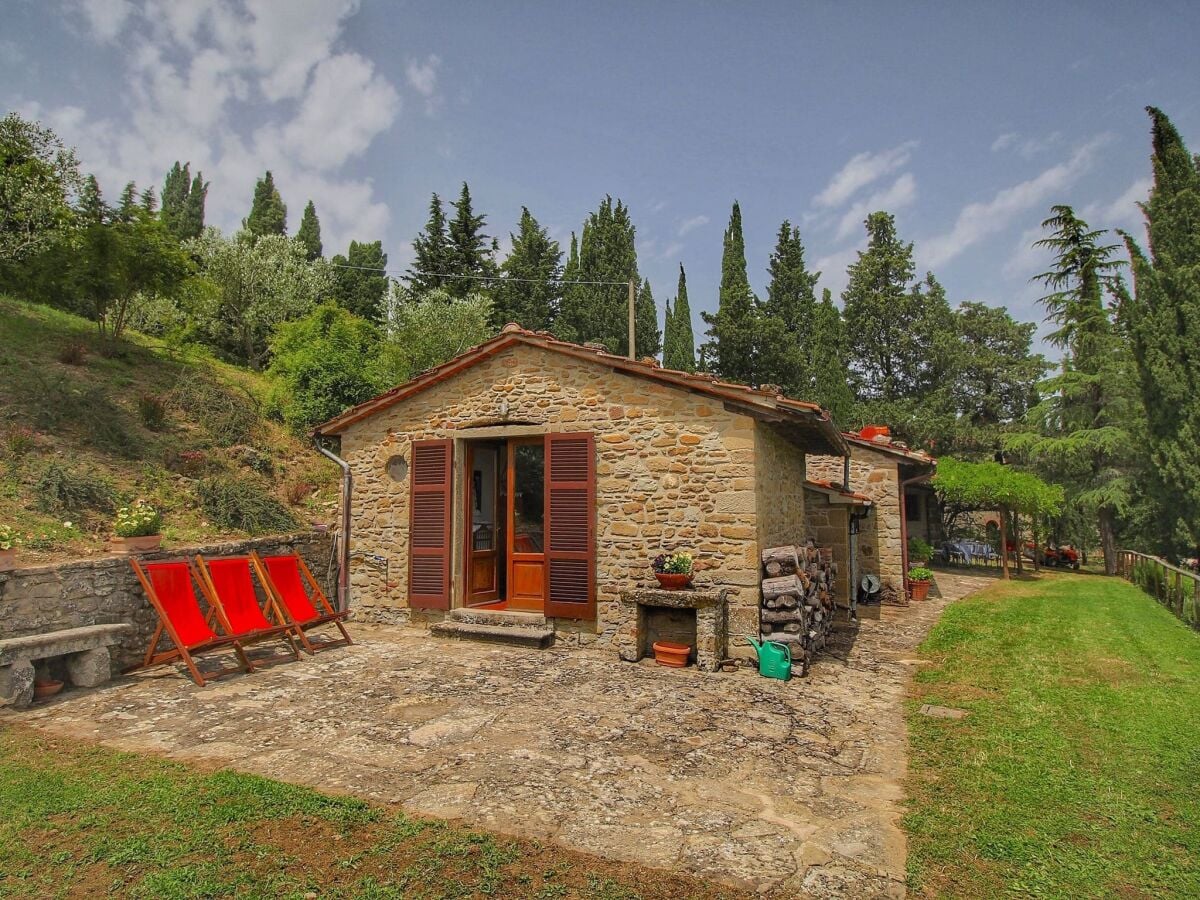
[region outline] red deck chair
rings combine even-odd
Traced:
[[[252,555],[266,573],[264,581],[279,607],[284,611],[290,620],[299,626],[300,640],[307,651],[311,653],[332,647],[353,644],[342,622],[347,613],[335,611],[302,558],[295,554],[261,557],[252,550]],[[334,624],[342,634],[342,639],[311,642],[305,632],[328,623]]]
[[[250,673],[254,669],[236,636],[217,634],[205,618],[194,590],[193,573],[187,561],[140,564],[135,558],[129,562],[159,617],[159,622],[142,663],[143,668],[179,659],[183,661],[196,685],[205,686],[206,680],[195,664],[193,657],[207,651],[231,648],[237,655],[240,665],[211,673],[209,678],[242,670]],[[173,649],[155,653],[164,632],[174,645]]]
[[[244,646],[277,637],[285,641],[293,658],[300,658],[292,639],[300,629],[277,614],[277,622],[270,621],[260,607],[255,589],[251,558],[247,556],[206,559],[198,554],[195,561],[199,584],[209,602],[210,607],[228,633],[237,637]],[[260,572],[259,579],[263,584],[268,608],[277,613],[270,592]]]

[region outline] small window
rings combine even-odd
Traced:
[[[407,460],[402,455],[394,455],[388,459],[386,466],[387,473],[395,482],[402,482],[406,480],[409,466]]]
[[[913,522],[917,522],[921,521],[921,509],[920,494],[905,493],[905,516],[908,521]]]

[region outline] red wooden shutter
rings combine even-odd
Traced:
[[[547,582],[545,608],[546,616],[595,619],[595,452],[593,436],[584,432],[546,435],[546,485],[545,498]]]
[[[411,607],[427,609],[448,609],[450,604],[452,440],[427,440],[412,442],[409,554],[410,560],[409,585],[409,603]]]

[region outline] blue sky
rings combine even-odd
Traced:
[[[876,207],[895,212],[901,236],[916,243],[918,265],[940,277],[952,299],[1005,304],[1020,318],[1040,318],[1032,276],[1046,260],[1028,247],[1052,203],[1070,203],[1096,226],[1136,228],[1150,176],[1147,104],[1161,105],[1200,151],[1200,3],[691,3],[422,3],[283,0],[77,0],[61,3],[9,0],[0,37],[0,101],[57,129],[113,197],[126,179],[158,184],[174,159],[191,160],[210,179],[209,222],[232,230],[247,211],[255,177],[273,169],[295,226],[309,197],[317,203],[328,253],[343,250],[350,239],[383,239],[393,267],[404,268],[433,190],[451,198],[466,179],[494,234],[506,239],[524,205],[564,243],[606,193],[626,201],[638,228],[640,265],[660,302],[673,295],[679,262],[686,267],[694,312],[715,307],[722,234],[734,198],[743,206],[751,284],[763,292],[767,259],[783,218],[800,225],[812,264],[837,294],[862,240],[861,219]]]

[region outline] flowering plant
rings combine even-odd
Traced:
[[[161,526],[161,517],[158,511],[145,500],[138,500],[133,505],[121,508],[117,511],[114,526],[114,530],[117,536],[124,538],[148,536],[158,534]]]
[[[925,567],[914,567],[909,569],[908,574],[909,581],[916,582],[930,581],[933,576],[933,572],[929,569]]]
[[[6,551],[11,550],[16,546],[18,539],[17,532],[10,526],[0,524],[0,550]]]
[[[667,554],[660,554],[652,561],[652,568],[655,573],[662,574],[691,574],[693,569],[693,556],[688,552],[683,551]]]

